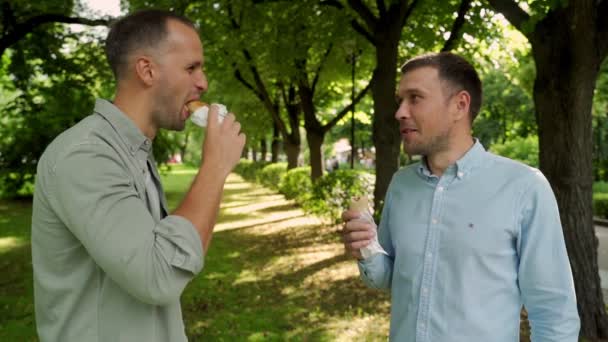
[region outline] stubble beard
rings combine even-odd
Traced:
[[[167,93],[169,92],[163,92],[158,94],[155,109],[152,114],[152,118],[157,126],[159,128],[175,131],[183,131],[185,127],[185,121],[181,117],[181,108],[178,109],[172,108],[171,104],[175,101],[175,97]]]
[[[428,156],[436,154],[444,151],[448,149],[449,147],[451,129],[449,128],[439,134],[432,137],[427,141],[411,142],[413,143],[408,144],[404,139],[403,144],[403,148],[406,153],[411,156],[415,155]]]

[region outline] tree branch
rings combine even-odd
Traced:
[[[262,101],[264,101],[264,99],[261,93],[257,91],[257,89],[250,83],[246,80],[244,78],[238,67],[234,67],[234,75],[236,79],[242,83],[245,87],[249,89]]]
[[[228,15],[231,25],[234,29],[239,30],[241,29],[240,25],[236,20],[234,14],[232,3],[233,2],[229,2],[227,7]]]
[[[355,31],[362,35],[365,38],[373,45],[376,46],[377,44],[375,39],[374,36],[355,19],[351,20],[351,25]]]
[[[597,7],[598,34],[599,44],[599,52],[601,57],[605,59],[608,52],[608,20],[605,19],[608,17],[608,0],[602,0]]]
[[[348,112],[352,110],[352,109],[366,94],[371,87],[372,82],[374,77],[372,78],[365,88],[358,93],[353,102],[344,108],[330,121],[326,125],[322,126],[323,131],[326,132],[332,129]]]
[[[320,3],[320,5],[328,6],[337,8],[338,9],[344,9],[344,7],[342,3],[336,0],[322,0]]]
[[[384,0],[376,0],[376,4],[379,12],[379,16],[380,18],[384,18],[386,15],[386,6]]]
[[[333,47],[333,42],[331,42],[328,47],[323,56],[319,64],[315,73],[311,87],[312,92],[314,95],[316,85],[320,76],[321,71]]]
[[[0,38],[0,56],[2,56],[5,50],[26,36],[39,26],[49,23],[81,24],[91,26],[107,26],[111,22],[110,18],[91,19],[79,17],[72,17],[60,14],[55,14],[50,13],[33,16],[24,22],[15,24],[13,27],[4,27],[4,31]]]
[[[282,99],[286,106],[290,103],[288,99],[287,94],[285,91],[285,86],[283,82],[279,82],[277,85],[279,88]]]
[[[415,8],[416,8],[419,2],[419,0],[413,0],[411,4],[407,7],[407,1],[403,1],[399,2],[399,6],[398,10],[399,16],[399,23],[401,28],[403,27]],[[392,6],[396,6],[396,4],[393,4]]]
[[[521,8],[515,1],[511,0],[488,0],[491,6],[498,12],[504,15],[505,18],[517,29],[524,34],[523,27],[524,23],[530,19],[530,15]]]
[[[457,41],[461,36],[461,32],[465,22],[465,16],[471,6],[471,0],[462,0],[459,7],[458,11],[458,15],[453,24],[450,35],[448,39],[445,43],[441,51],[450,51],[456,47]]]
[[[347,0],[349,5],[361,18],[367,26],[368,30],[372,32],[375,32],[379,23],[379,19],[375,17],[369,8],[360,0]]]

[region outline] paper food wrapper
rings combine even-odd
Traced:
[[[192,113],[190,117],[191,121],[197,125],[201,127],[206,127],[208,119],[209,106],[202,106]],[[226,115],[227,117],[227,107],[222,104],[213,103],[212,106],[218,106],[218,118],[220,124],[223,120]]]
[[[360,197],[356,197],[352,199],[350,204],[349,209],[357,211],[361,214],[358,220],[362,220],[371,223],[375,225],[369,203],[368,198],[364,196]],[[364,260],[376,254],[381,253],[387,255],[388,254],[382,247],[379,243],[378,239],[377,234],[375,234],[370,244],[367,246],[360,249],[361,254]]]

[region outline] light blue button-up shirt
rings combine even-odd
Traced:
[[[433,176],[423,162],[399,170],[393,177],[387,195],[378,234],[379,241],[389,255],[378,254],[358,263],[362,278],[369,287],[391,290],[391,303],[390,340],[404,342],[465,342],[476,341],[519,342],[520,311],[523,304],[527,310],[531,325],[533,341],[577,342],[580,326],[573,282],[556,201],[550,185],[540,171],[517,162],[486,152],[480,143],[476,144],[440,177]]]

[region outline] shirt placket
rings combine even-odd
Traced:
[[[441,210],[443,202],[445,189],[450,177],[444,176],[436,182],[431,211],[429,219],[427,240],[425,244],[421,284],[419,295],[419,304],[416,325],[416,342],[424,342],[428,341],[428,333],[430,317],[430,307],[433,287],[433,283],[435,276],[435,269],[438,247],[439,225],[441,221]]]

